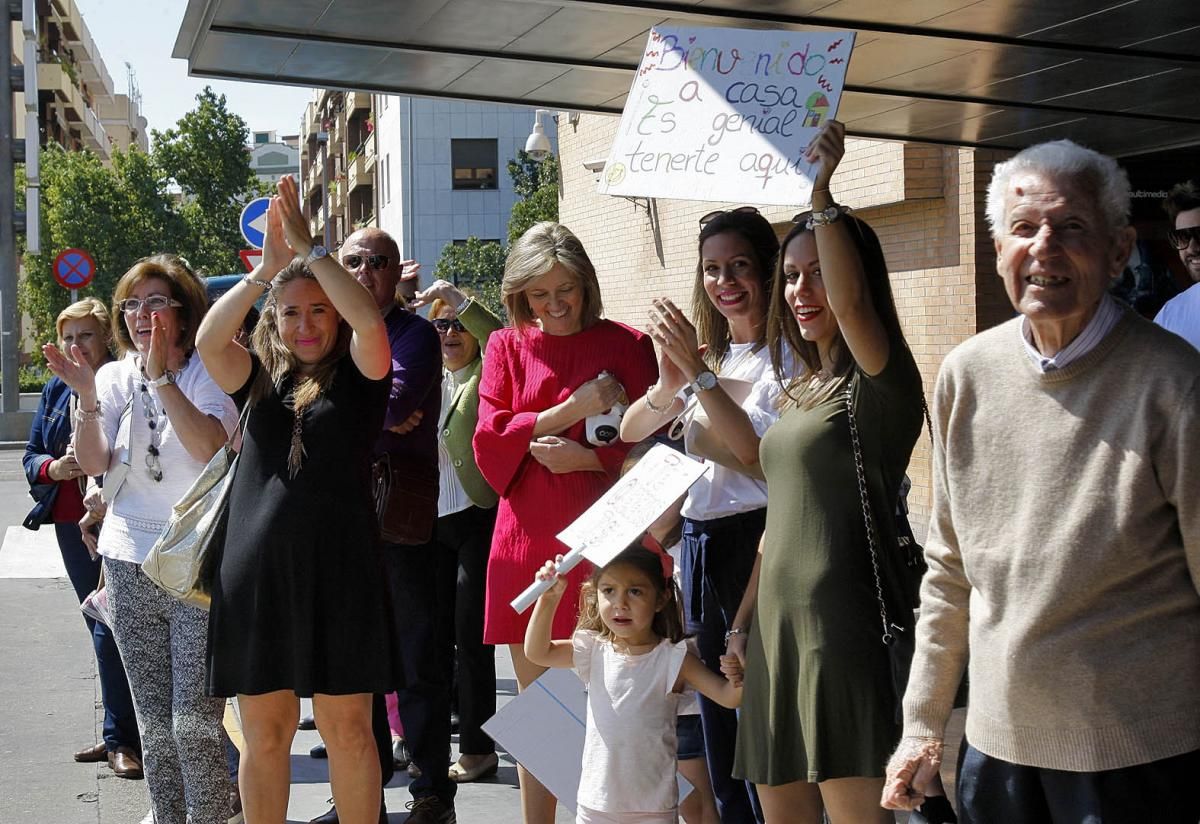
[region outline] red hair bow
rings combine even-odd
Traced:
[[[647,532],[642,536],[641,545],[646,549],[659,556],[662,567],[663,576],[665,580],[670,580],[673,578],[674,562],[669,553],[664,549],[659,541]]]

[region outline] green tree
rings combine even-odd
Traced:
[[[153,156],[162,176],[178,185],[183,194],[183,202],[178,211],[188,230],[179,251],[198,270],[210,274],[234,273],[242,268],[237,252],[246,246],[239,229],[240,209],[252,198],[264,193],[265,188],[252,172],[246,147],[249,134],[245,121],[227,108],[225,97],[207,87],[197,97],[197,106],[182,117],[174,128],[161,132],[153,131]]]
[[[520,200],[513,205],[508,225],[508,244],[510,245],[538,221],[558,221],[559,162],[552,154],[539,163],[535,161],[522,149],[517,158],[508,162],[507,169],[514,185],[514,189]]]
[[[446,244],[432,274],[435,279],[444,279],[460,287],[468,287],[474,291],[477,298],[503,320],[506,315],[500,296],[500,286],[506,258],[504,247],[493,241],[483,241],[471,235],[464,244]]]
[[[51,272],[54,259],[64,248],[85,248],[96,262],[96,277],[79,295],[97,297],[108,303],[117,280],[136,260],[144,256],[176,248],[186,227],[172,206],[164,181],[150,157],[136,149],[126,153],[116,152],[111,168],[104,166],[98,156],[89,152],[68,152],[53,144],[41,152],[41,253],[24,255],[25,276],[18,286],[19,308],[33,320],[30,331],[37,342],[54,340],[54,318],[70,301],[70,292],[56,283]],[[40,359],[40,351],[33,352],[35,359]]]

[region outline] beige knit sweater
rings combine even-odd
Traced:
[[[972,745],[988,755],[1018,764],[1071,771],[1096,771],[1126,767],[1200,749],[1200,353],[1183,340],[1129,312],[1094,350],[1062,370],[1039,374],[1023,350],[1017,318],[957,346],[944,362],[935,391],[934,497],[916,652],[905,704],[905,735],[942,737],[969,648],[970,690],[966,735]]]

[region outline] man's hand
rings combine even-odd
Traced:
[[[424,415],[423,411],[418,409],[413,412],[406,420],[390,428],[390,431],[399,435],[406,435],[415,429],[422,420]]]
[[[412,304],[415,309],[429,304],[438,299],[454,310],[466,300],[466,295],[453,284],[443,279],[436,280],[427,288],[417,293]]]
[[[926,791],[935,788],[938,777],[944,748],[942,739],[906,737],[901,740],[887,765],[881,804],[885,809],[913,810],[924,804]]]

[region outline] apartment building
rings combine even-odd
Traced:
[[[73,0],[42,0],[37,3],[38,58],[37,77],[38,117],[41,146],[56,143],[69,150],[91,150],[107,162],[115,149],[126,150],[134,146],[148,152],[148,124],[140,109],[140,95],[130,75],[128,94],[116,94],[112,78],[88,29]],[[22,36],[19,24],[13,24],[13,63],[22,64]],[[24,139],[24,118],[16,118],[16,138]],[[18,93],[14,101],[17,112],[24,109],[24,94]]]
[[[277,182],[281,177],[288,174],[298,176],[300,172],[300,158],[299,135],[286,135],[280,138],[275,131],[251,131],[251,142],[248,147],[250,167],[254,173],[261,181],[272,184]]]
[[[422,274],[427,281],[444,247],[473,237],[504,242],[509,215],[517,199],[506,166],[524,146],[535,119],[534,109],[492,104],[317,89],[302,118],[301,149],[302,194],[313,232],[334,248],[358,227],[379,226],[396,238],[402,254],[426,264]],[[545,133],[553,139],[555,123],[545,116]]]

